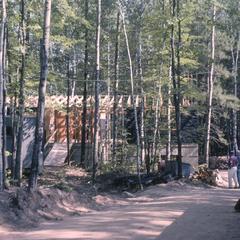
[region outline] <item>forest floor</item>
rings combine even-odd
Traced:
[[[98,193],[90,184],[87,175],[83,172],[67,168],[61,173],[57,172],[53,169],[48,169],[48,175],[41,178],[39,192],[33,196],[33,200],[27,202],[25,193],[20,192],[18,197],[13,199],[11,209],[5,205],[5,216],[3,206],[4,198],[0,196],[1,203],[0,210],[2,221],[0,225],[0,240],[75,240],[79,239],[90,240],[124,240],[145,240],[149,239],[170,240],[198,240],[202,239],[215,240],[235,240],[240,239],[239,225],[240,215],[234,211],[234,205],[240,197],[240,190],[223,188],[227,182],[221,187],[212,187],[199,183],[193,184],[187,181],[174,181],[149,187],[135,193]],[[3,224],[15,219],[16,225]],[[59,177],[59,182],[54,184],[56,177]],[[64,181],[61,174],[67,174]],[[223,172],[224,179],[227,172]]]

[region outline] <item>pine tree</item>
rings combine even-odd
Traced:
[[[1,23],[0,30],[0,191],[3,191],[4,187],[5,172],[4,165],[4,155],[5,153],[3,147],[3,119],[5,116],[4,117],[3,112],[4,104],[3,106],[4,90],[4,86],[5,82],[4,75],[4,50],[5,36],[6,38],[5,32],[5,28],[7,15],[6,10],[6,1],[4,0],[1,1],[2,9]]]
[[[46,92],[46,88],[48,72],[49,45],[51,16],[51,0],[46,0],[45,2],[44,17],[43,38],[41,41],[41,66],[39,86],[39,95],[37,115],[36,122],[35,136],[32,161],[31,169],[31,173],[29,181],[29,190],[35,190],[37,187],[37,180],[39,172],[39,167],[40,169],[43,159],[43,148],[44,122],[45,100]]]

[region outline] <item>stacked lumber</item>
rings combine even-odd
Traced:
[[[199,168],[198,172],[196,172],[192,175],[190,179],[194,182],[199,181],[200,181],[207,184],[217,186],[219,181],[221,178],[218,170],[212,170],[208,168],[206,164],[202,164],[204,165],[200,165]]]

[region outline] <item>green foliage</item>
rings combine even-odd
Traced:
[[[161,100],[158,142],[166,143],[166,116],[163,110],[167,108],[168,96],[168,87],[171,80],[169,73],[171,54],[170,44],[171,26],[174,25],[175,45],[180,47],[181,98],[189,100],[193,105],[182,109],[183,116],[191,116],[194,110],[200,123],[196,128],[200,135],[198,141],[203,144],[202,137],[204,133],[204,121],[206,114],[207,83],[208,79],[210,59],[210,45],[212,21],[212,7],[214,2],[217,7],[215,79],[213,112],[219,112],[218,118],[228,121],[231,110],[239,110],[240,103],[238,98],[234,97],[232,62],[232,55],[231,50],[236,53],[240,28],[239,2],[230,0],[207,1],[209,0],[180,1],[180,15],[173,18],[171,12],[172,8],[171,1],[134,1],[121,1],[125,7],[127,27],[134,71],[135,91],[136,95],[140,95],[142,86],[144,94],[147,98],[147,109],[145,115],[145,132],[150,133],[147,140],[152,141],[154,126],[156,101],[160,96]],[[85,20],[84,11],[84,0],[57,0],[52,2],[51,37],[48,82],[48,94],[61,95],[66,95],[67,83],[68,60],[70,64],[70,72],[71,84],[76,81],[75,93],[79,95],[83,94],[85,34],[85,29],[89,30],[88,94],[93,96],[93,89],[95,74],[96,3],[89,0],[89,17]],[[25,16],[26,28],[29,38],[27,44],[26,71],[25,75],[26,85],[25,93],[29,95],[37,95],[37,88],[39,80],[40,62],[39,58],[40,52],[39,42],[42,37],[43,5],[44,1],[32,0],[26,1],[26,12]],[[107,94],[107,77],[111,82],[110,94],[113,94],[114,76],[114,62],[116,31],[116,16],[118,11],[116,1],[102,1],[103,12],[102,17],[101,50],[101,95]],[[8,1],[8,44],[7,48],[8,64],[7,74],[8,78],[7,91],[9,97],[14,97],[19,91],[19,78],[21,67],[21,55],[20,26],[21,17],[19,0]],[[128,95],[130,91],[129,82],[129,70],[127,53],[121,25],[119,49],[119,76],[118,95]],[[116,158],[121,159],[127,159],[132,150],[126,141],[128,134],[118,123],[118,138],[123,139]],[[225,144],[228,136],[220,123],[215,121],[212,128],[215,140]],[[140,80],[138,61],[139,61],[139,38],[140,34],[142,42],[142,56],[143,84]],[[178,43],[178,23],[179,19],[181,24],[181,43]],[[111,170],[112,166],[107,165],[102,167]],[[176,128],[173,120],[172,129]],[[175,113],[172,110],[172,120]],[[159,86],[161,90],[159,97]],[[174,97],[172,92],[170,98]]]

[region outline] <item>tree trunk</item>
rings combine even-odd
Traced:
[[[3,186],[6,187],[5,182],[6,184],[6,169],[7,165],[6,150],[6,117],[5,119],[6,113],[6,107],[5,109],[6,103],[6,79],[4,76],[3,89],[3,109],[2,113],[3,117],[2,132],[2,159],[3,173],[2,171],[3,177]],[[5,71],[5,66],[3,67],[4,71]]]
[[[162,72],[162,65],[161,63],[160,70],[158,86],[158,90],[156,102],[155,108],[154,119],[154,126],[153,137],[153,141],[152,148],[151,157],[153,160],[153,169],[155,168],[155,164],[157,161],[157,136],[161,135],[160,134],[159,127],[160,114],[161,100],[162,82],[161,84]]]
[[[70,56],[67,61],[68,62],[67,65],[67,108],[66,123],[67,139],[67,164],[70,165],[70,101],[71,91],[71,87],[70,70]]]
[[[116,148],[117,130],[117,123],[116,125],[117,119],[117,93],[119,78],[119,39],[120,33],[119,35],[120,23],[120,14],[118,11],[117,16],[116,37],[115,42],[115,49],[114,68],[114,83],[113,92],[114,96],[113,111],[113,119],[112,133],[113,137],[112,154],[112,159],[115,164],[116,160]]]
[[[39,90],[38,108],[37,112],[36,123],[35,135],[33,153],[30,178],[29,181],[29,190],[35,190],[37,187],[37,181],[39,170],[40,165],[42,161],[43,155],[42,150],[44,131],[44,121],[45,101],[46,89],[48,70],[49,46],[50,30],[51,8],[51,0],[45,0],[44,22],[43,33],[43,39],[41,42],[41,53],[40,57],[41,67],[40,75]]]
[[[95,103],[94,122],[94,146],[93,163],[92,182],[95,183],[96,174],[97,170],[98,158],[98,152],[99,125],[99,95],[100,75],[100,46],[101,26],[101,0],[97,0],[97,22],[96,41],[96,73],[95,92]]]
[[[6,71],[7,60],[6,56],[7,50],[7,21],[4,28],[4,39],[3,58],[2,60],[3,64],[3,80],[4,78],[3,85],[3,124],[3,144],[2,142],[3,150],[3,177],[4,175],[3,181],[3,185],[6,186],[6,176],[5,178],[6,172],[7,163],[6,150],[6,143],[7,145],[6,138],[6,117],[5,119],[6,113],[6,104],[7,90],[6,86],[7,80],[7,69]]]
[[[77,65],[76,52],[74,48],[73,53],[73,69],[72,80],[70,85],[71,91],[70,93],[72,98],[75,96],[76,87],[77,71]]]
[[[80,161],[81,165],[83,165],[85,160],[86,150],[86,131],[87,113],[87,89],[88,71],[88,48],[89,42],[88,44],[89,39],[88,34],[88,27],[85,27],[85,48],[84,67],[84,83],[83,102],[82,123],[82,126],[81,133],[82,131],[81,148],[81,157]],[[88,5],[88,0],[85,0],[85,19],[88,20],[88,10],[89,12]]]
[[[240,42],[239,37],[238,35],[237,45],[236,54],[235,56],[234,51],[232,47],[232,70],[234,81],[234,95],[237,99],[238,97],[237,91],[238,89],[238,83],[237,78],[238,72],[238,68],[239,50],[239,46]],[[238,150],[237,133],[237,113],[236,109],[233,109],[233,145],[236,152]]]
[[[140,147],[141,145],[140,159],[141,167],[143,163],[144,162],[146,153],[145,140],[145,126],[144,122],[145,110],[144,93],[143,84],[144,80],[143,76],[142,59],[142,17],[145,9],[144,4],[145,3],[141,0],[139,4],[140,4],[139,23],[138,22],[139,27],[138,32],[138,53],[137,51],[138,59],[138,75],[140,79],[140,93],[141,97],[140,114]],[[147,147],[148,151],[149,163],[150,165],[150,144],[148,144],[149,146]]]
[[[11,104],[11,125],[13,133],[12,134],[12,145],[11,149],[12,155],[12,166],[11,171],[12,176],[13,180],[15,177],[16,161],[15,163],[16,157],[16,140],[18,125],[16,110],[17,108],[17,92],[15,92],[13,100],[13,104]],[[18,72],[18,70],[16,71]],[[18,73],[16,74],[18,75]]]
[[[143,189],[142,182],[141,184],[140,166],[140,158],[139,154],[140,142],[140,137],[138,123],[137,111],[135,99],[134,94],[134,86],[133,73],[133,69],[131,55],[129,45],[128,37],[126,29],[125,19],[124,15],[120,1],[118,1],[120,13],[122,17],[123,28],[126,44],[128,55],[129,65],[130,71],[130,75],[131,93],[131,100],[133,105],[134,111],[135,128],[136,132],[137,140],[137,144],[136,148],[137,152],[137,172],[139,184],[140,188]]]
[[[18,104],[19,108],[19,119],[17,140],[16,161],[15,176],[15,180],[17,180],[17,185],[19,186],[21,185],[22,171],[22,161],[21,157],[22,149],[23,136],[24,122],[24,114],[25,108],[24,103],[25,95],[24,97],[25,79],[25,66],[26,46],[26,39],[25,18],[25,1],[21,0],[21,24],[20,22],[21,30],[21,38],[20,36],[21,42],[21,61],[20,78],[19,87],[20,85],[19,92],[19,100]]]
[[[160,66],[159,75],[158,90],[156,106],[155,113],[155,124],[153,138],[152,159],[153,157],[154,161],[153,166],[153,169],[156,162],[157,157],[157,136],[158,134],[158,139],[160,139],[160,135],[159,124],[160,117],[161,111],[160,113],[161,101],[162,81],[163,69],[163,65],[164,61],[163,56],[163,51],[165,50],[166,44],[167,32],[166,28],[166,24],[165,21],[162,25],[162,28],[165,30],[163,36],[162,49],[160,57]],[[163,0],[162,3],[162,14],[165,14],[165,1]],[[161,160],[161,152],[159,155]],[[171,81],[170,77],[169,80],[170,81]]]
[[[141,98],[140,115],[141,120],[140,121],[140,144],[141,148],[140,161],[141,165],[143,164],[145,156],[145,145],[144,122],[144,105],[145,105],[144,101],[144,97],[143,82],[144,82],[142,64],[142,42],[141,33],[141,29],[139,30],[138,49],[138,72],[140,79]],[[149,145],[148,147],[148,151],[150,149]],[[148,155],[149,157],[149,154]],[[150,162],[150,159],[149,160]]]
[[[208,81],[209,82],[208,86],[209,86],[208,92],[207,105],[207,124],[206,133],[205,150],[204,155],[207,166],[209,166],[209,158],[210,150],[209,152],[210,144],[210,135],[211,128],[212,108],[212,104],[213,90],[214,78],[215,58],[215,29],[216,11],[216,7],[214,4],[213,9],[212,29],[211,46],[211,64],[210,73]]]
[[[171,65],[172,71],[173,93],[174,104],[175,110],[176,133],[177,137],[178,151],[177,162],[178,167],[177,168],[178,172],[177,174],[180,179],[182,176],[182,165],[181,146],[181,130],[180,111],[180,101],[179,97],[180,95],[180,91],[178,81],[179,83],[179,77],[176,80],[176,73],[175,54],[175,41],[174,32],[175,28],[174,27],[174,22],[171,27],[171,57],[172,61]],[[176,8],[176,1],[174,0],[172,2],[172,14],[173,20],[176,16],[175,10]],[[178,59],[178,63],[177,64],[179,68],[179,51],[177,49],[178,54],[177,59]],[[179,70],[178,68],[178,70],[177,72],[179,76]],[[180,31],[179,32],[181,35]]]
[[[178,28],[178,35],[177,54],[177,102],[175,103],[176,119],[177,131],[177,135],[178,155],[178,159],[177,157],[178,165],[178,178],[182,178],[182,146],[181,127],[181,111],[180,107],[181,101],[181,64],[180,48],[182,43],[181,34],[181,29],[180,10],[180,0],[177,0],[177,8]]]
[[[4,55],[4,44],[5,40],[4,37],[6,37],[5,34],[6,14],[6,4],[5,0],[3,0],[1,1],[2,9],[2,16],[0,32],[0,191],[3,191],[4,189],[4,181],[5,177],[3,159],[3,154],[5,154],[3,151],[3,118],[5,117],[3,114],[3,108],[4,88],[3,90],[4,86],[4,59],[3,61]]]
[[[106,133],[104,137],[103,154],[103,161],[108,162],[109,158],[110,141],[111,137],[111,127],[110,122],[111,114],[109,110],[107,110],[106,113]],[[107,46],[107,95],[110,102],[111,90],[111,48],[110,37],[110,33],[109,36]]]
[[[172,73],[172,69],[170,65],[169,70],[169,75],[168,92],[168,96],[167,113],[167,123],[168,133],[167,142],[166,157],[166,161],[170,161],[171,159],[171,105],[172,107],[171,98],[171,91]]]

